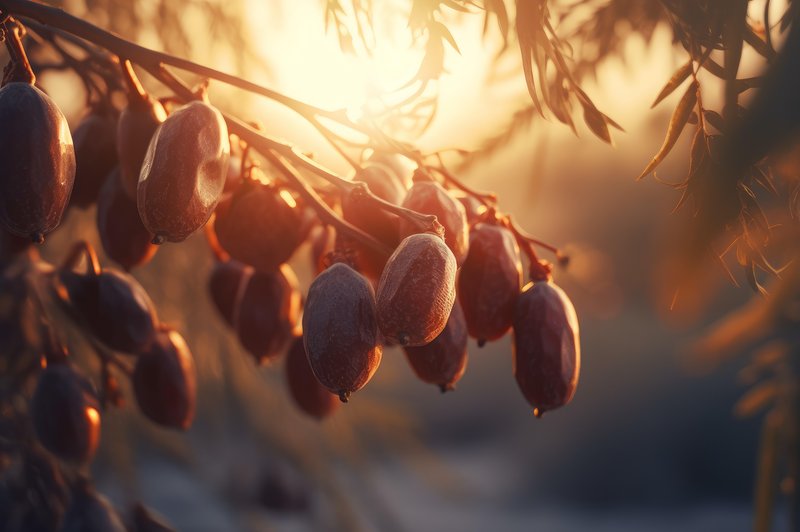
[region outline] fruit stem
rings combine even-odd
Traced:
[[[126,58],[121,64],[121,68],[123,73],[123,77],[127,90],[127,95],[129,104],[134,105],[138,103],[146,103],[148,100],[148,96],[141,83],[135,73],[131,62]]]
[[[442,161],[441,156],[437,153],[440,164],[439,166],[421,166],[421,168],[434,171],[443,177],[446,183],[460,190],[473,197],[488,207],[496,204],[497,200],[496,194],[489,192],[481,192],[471,188],[453,175],[446,169]]]
[[[101,267],[96,252],[89,242],[85,240],[81,240],[74,243],[72,247],[62,263],[60,269],[65,271],[72,270],[76,267],[81,256],[85,257],[87,261],[87,272],[96,278],[101,272]]]
[[[3,81],[3,85],[9,82],[24,82],[32,85],[36,82],[36,77],[32,69],[21,41],[19,32],[19,28],[15,23],[12,28],[7,20],[2,22],[2,34],[11,59],[10,69],[5,74]]]
[[[541,247],[553,253],[560,266],[565,267],[568,265],[570,259],[569,255],[565,253],[557,247],[535,238],[529,235],[516,224],[510,215],[502,215],[501,220],[503,225],[512,231],[517,239],[526,241],[531,244]]]

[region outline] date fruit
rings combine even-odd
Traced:
[[[316,378],[323,386],[346,402],[350,394],[360,389],[368,382],[379,366],[382,354],[382,347],[379,341],[374,293],[372,287],[364,277],[344,263],[335,263],[317,277],[310,286],[303,320],[303,340],[309,363]]]
[[[293,341],[287,355],[286,364],[286,377],[290,395],[301,411],[314,418],[321,420],[333,414],[338,407],[340,402],[337,397],[319,383],[312,370],[307,357],[302,337],[296,337]]]
[[[527,400],[535,408],[534,412],[538,417],[545,412],[566,405],[572,399],[578,382],[580,366],[580,350],[578,321],[573,305],[565,293],[552,282],[543,281],[527,284],[516,302],[513,319],[514,341],[514,374],[520,389]]]
[[[20,82],[9,82],[0,89],[0,185],[0,226],[13,234],[41,243],[46,235],[59,225],[72,191],[76,168],[73,140],[65,117],[52,99],[30,83]]]
[[[117,126],[116,146],[123,188],[130,198],[135,200],[137,196],[137,188],[142,165],[152,137],[158,127],[167,117],[166,111],[159,101],[147,95],[136,95],[128,99],[129,103],[120,114]]]
[[[421,346],[430,342],[440,334],[446,325],[455,301],[456,258],[440,237],[432,234],[412,234],[401,242],[389,259],[379,281],[376,300],[379,327],[385,337],[404,346]]]
[[[97,109],[82,119],[73,134],[76,163],[76,170],[73,190],[69,203],[84,210],[95,203],[106,180],[110,173],[117,167],[118,159],[116,148],[116,139],[118,118],[110,111]]]
[[[226,180],[230,150],[227,127],[220,112],[207,103],[196,101],[185,105],[174,112],[158,127],[153,135],[142,164],[137,191],[137,205],[144,226],[155,235],[154,243],[182,241],[206,223],[219,202]]]

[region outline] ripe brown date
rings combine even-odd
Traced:
[[[84,209],[95,203],[106,179],[118,164],[118,158],[116,148],[117,118],[112,112],[97,109],[82,119],[73,134],[76,163],[76,170],[73,190],[69,204]]]
[[[149,351],[141,353],[137,360],[132,379],[137,404],[144,415],[153,422],[167,427],[186,430],[191,424],[194,416],[196,400],[196,378],[194,362],[191,352],[181,335],[175,331],[167,330],[159,332]]]
[[[471,230],[469,253],[461,269],[459,280],[459,298],[463,307],[470,336],[478,339],[479,345],[501,337],[511,328],[515,302],[521,289],[522,277],[522,267],[519,248],[511,231],[503,227],[486,223],[479,223]]]
[[[158,249],[151,241],[153,236],[144,226],[139,215],[136,203],[124,191],[118,167],[108,177],[97,199],[97,226],[103,248],[108,256],[123,267],[127,271],[134,267],[145,264],[151,259]]]
[[[234,260],[215,263],[209,279],[209,291],[212,301],[222,317],[229,326],[234,326],[236,313],[240,296],[240,287],[248,281],[253,272],[252,268]]]
[[[89,461],[93,457],[99,441],[100,431],[99,405],[89,382],[75,369],[66,362],[51,363],[40,373],[31,404],[31,416],[37,437],[44,447],[58,457],[69,462],[82,463]]]
[[[235,327],[240,342],[259,363],[272,359],[281,354],[292,336],[292,331],[297,325],[301,308],[301,297],[296,276],[290,267],[284,263],[278,270],[271,272],[254,272],[247,280],[235,313]]]
[[[62,271],[59,275],[63,290],[60,295],[77,314],[96,338],[113,350],[134,354],[147,350],[154,340],[156,333],[157,319],[154,305],[144,288],[130,275],[107,268],[98,274],[80,274],[70,271]]]
[[[445,231],[444,236],[445,242],[455,256],[458,266],[461,266],[467,255],[469,244],[469,233],[466,214],[464,207],[459,201],[455,199],[439,184],[432,181],[417,181],[408,192],[402,204],[403,207],[425,214],[435,215]],[[401,220],[399,230],[401,237],[406,237],[419,231],[408,220]]]
[[[155,131],[142,164],[137,191],[137,205],[144,226],[155,235],[154,244],[166,241],[181,242],[206,223],[219,202],[226,180],[230,150],[227,127],[220,111],[206,103],[195,101],[180,108],[171,114]]]
[[[52,99],[33,85],[25,82],[9,82],[0,89],[0,187],[0,226],[17,236],[28,238],[35,242],[42,242],[46,234],[52,231],[59,225],[68,202],[73,186],[76,168],[73,142],[66,119]]]
[[[457,267],[455,257],[439,236],[425,233],[411,235],[401,242],[387,262],[379,282],[376,299],[379,327],[385,337],[404,346],[418,346],[427,344],[439,335],[446,325],[456,297],[455,280]]]
[[[540,416],[545,412],[566,405],[572,399],[578,382],[580,366],[580,349],[578,320],[572,303],[563,291],[551,282],[544,281],[527,284],[516,302],[513,321],[514,333],[514,374],[520,389],[527,400],[534,408],[535,415]]]
[[[137,196],[137,188],[142,165],[152,137],[157,128],[167,117],[166,111],[160,102],[149,96],[136,95],[128,99],[129,103],[120,114],[117,127],[116,144],[117,153],[122,177],[123,188],[130,198],[135,200]]]
[[[286,373],[287,383],[291,397],[299,408],[305,413],[314,418],[321,420],[329,416],[335,412],[340,402],[337,397],[319,383],[312,370],[307,357],[302,337],[296,337],[293,341],[287,355],[286,364]]]
[[[457,381],[462,377],[466,368],[467,360],[467,347],[468,337],[466,324],[461,304],[456,300],[445,328],[436,338],[426,345],[422,346],[404,348],[408,360],[413,370],[420,380],[439,386],[442,392],[453,390]]]
[[[365,278],[346,264],[336,263],[319,275],[311,284],[303,317],[303,335],[305,350],[312,370],[318,381],[331,392],[338,395],[343,402],[347,401],[350,394],[360,389],[368,382],[379,366],[382,354],[382,347],[379,343],[374,294],[371,286]]]
[[[307,213],[287,191],[282,191],[275,187],[247,180],[234,193],[231,198],[220,204],[217,210],[214,228],[220,245],[232,257],[261,271],[269,272],[274,270],[289,259],[306,238],[313,224]]]

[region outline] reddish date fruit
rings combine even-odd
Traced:
[[[346,402],[350,394],[360,389],[368,382],[379,366],[382,354],[382,347],[379,342],[374,294],[371,286],[365,278],[346,264],[336,263],[319,275],[311,284],[303,317],[303,335],[305,350],[314,375],[323,386]]]
[[[137,204],[143,224],[155,237],[154,242],[158,243],[163,241],[180,242],[206,223],[219,202],[226,180],[230,150],[227,127],[220,112],[207,103],[196,101],[179,108],[155,130],[142,165],[137,191]]]
[[[129,98],[129,104],[124,108],[119,117],[117,128],[116,142],[118,158],[121,172],[123,188],[130,198],[135,200],[137,196],[137,188],[142,165],[152,137],[158,127],[167,117],[167,113],[160,102],[149,96],[136,96]]]
[[[286,362],[286,371],[287,383],[291,397],[299,408],[305,413],[314,418],[321,420],[333,414],[338,407],[340,402],[337,397],[320,384],[312,370],[307,357],[302,337],[296,337],[293,342],[288,352]]]
[[[191,425],[194,415],[196,400],[196,378],[194,362],[191,352],[181,335],[175,331],[160,331],[148,352],[141,353],[137,360],[132,379],[132,383],[137,403],[143,414],[152,421],[163,426],[185,430]]]
[[[455,257],[439,236],[425,233],[412,235],[403,240],[389,259],[380,279],[377,292],[377,310],[379,327],[385,337],[404,346],[419,346],[427,344],[439,335],[446,325],[455,301],[455,279],[457,267]]]
[[[252,268],[234,260],[218,262],[214,265],[209,281],[209,291],[213,302],[222,317],[229,326],[235,326],[235,318],[241,289],[249,280],[253,273]]]
[[[59,532],[127,532],[120,516],[107,499],[91,488],[86,480],[80,480],[72,491],[70,505]]]
[[[118,161],[116,146],[117,118],[109,111],[102,111],[98,110],[87,115],[80,123],[73,134],[76,163],[76,170],[73,190],[70,200],[70,204],[84,209],[95,203],[107,177],[116,168]]]
[[[102,245],[107,255],[127,271],[134,267],[147,263],[159,248],[151,243],[153,236],[144,226],[139,215],[136,203],[124,192],[119,169],[115,169],[108,177],[97,200],[97,226]]]
[[[235,327],[240,342],[259,363],[279,356],[291,338],[292,332],[297,325],[301,308],[301,297],[296,276],[290,267],[285,264],[273,272],[255,272],[247,279],[235,313]]]
[[[456,300],[445,328],[433,341],[423,346],[404,348],[408,360],[413,370],[420,380],[439,386],[442,392],[453,390],[457,381],[463,376],[467,362],[467,345],[468,337],[466,323],[461,305]]]
[[[506,228],[486,223],[478,223],[471,232],[469,253],[461,269],[459,280],[459,297],[463,307],[470,336],[478,339],[479,345],[502,337],[511,327],[515,303],[521,288],[522,278],[522,267],[519,249],[513,234]]]
[[[424,214],[435,215],[445,231],[444,236],[445,242],[455,256],[458,266],[462,265],[467,255],[469,244],[469,233],[464,206],[450,195],[440,184],[432,181],[417,181],[408,192],[401,206]],[[399,231],[401,236],[405,237],[418,232],[417,228],[407,220],[400,220]]]
[[[73,187],[76,167],[73,142],[66,119],[52,99],[33,85],[25,82],[11,82],[0,88],[0,176],[0,225],[12,234],[42,243],[45,235],[59,226]]]
[[[113,350],[131,354],[139,353],[148,349],[156,336],[157,317],[154,305],[144,288],[130,275],[113,270],[105,270],[98,274],[79,274],[69,271],[61,272],[60,279],[63,290],[61,296],[77,314],[96,338]]]
[[[289,259],[306,238],[313,224],[306,212],[287,191],[281,191],[275,187],[249,181],[242,184],[230,198],[218,206],[214,227],[219,243],[232,257],[261,271],[269,272],[274,270]]]
[[[546,281],[527,284],[516,302],[513,321],[514,335],[514,374],[520,389],[527,400],[534,408],[535,415],[540,416],[545,412],[566,405],[572,399],[578,382],[580,366],[580,350],[578,321],[573,305],[565,293],[553,283]]]
[[[399,243],[398,232],[399,219],[397,215],[385,211],[367,200],[362,192],[354,191],[343,196],[342,209],[344,219],[393,249]],[[365,182],[374,195],[388,202],[398,205],[402,203],[406,190],[398,178],[380,166],[372,165],[364,167],[354,180]],[[379,278],[387,259],[386,255],[342,235],[339,247],[350,248],[355,252],[356,267],[362,273],[373,279]]]
[[[99,405],[89,382],[71,366],[65,362],[50,363],[40,374],[31,404],[31,416],[37,437],[44,447],[59,458],[69,462],[82,463],[89,461],[94,455],[99,441],[100,431]]]

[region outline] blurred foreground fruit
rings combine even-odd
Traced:
[[[137,360],[132,379],[137,404],[144,415],[153,422],[167,427],[186,430],[191,424],[194,416],[196,400],[196,374],[192,355],[182,336],[175,331],[161,331],[158,335],[150,350],[140,355]]]
[[[76,168],[73,142],[66,119],[52,99],[29,82],[9,82],[0,89],[0,223],[2,227],[15,235],[39,242],[59,225],[72,191]]]
[[[100,431],[99,405],[89,382],[70,365],[65,362],[56,362],[50,364],[40,373],[31,404],[31,416],[37,437],[45,448],[58,457],[69,462],[82,463],[89,461],[93,457],[99,441]]]
[[[306,414],[317,419],[322,420],[335,412],[340,403],[339,398],[319,383],[312,370],[307,357],[302,337],[296,337],[293,342],[288,352],[286,362],[286,376],[289,392],[296,405]]]
[[[519,248],[512,232],[503,227],[486,223],[479,223],[471,231],[469,253],[460,273],[458,286],[460,301],[463,307],[470,336],[477,339],[480,345],[488,341],[500,338],[508,331],[512,324],[515,303],[522,285],[522,267]]]
[[[157,128],[151,140],[143,162],[137,188],[137,204],[143,224],[155,237],[154,242],[168,241],[181,242],[206,223],[220,199],[226,180],[230,150],[227,127],[220,111],[205,102],[194,101],[176,110]]]
[[[565,405],[572,399],[578,382],[580,366],[579,326],[573,305],[564,292],[552,282],[543,281],[527,284],[516,302],[513,321],[514,333],[514,374],[520,389],[538,417],[545,412]]]
[[[439,335],[446,325],[456,297],[455,285],[456,259],[440,237],[430,234],[414,234],[404,239],[389,259],[379,281],[376,300],[379,326],[382,333],[386,338],[405,346],[418,346],[427,344]]]
[[[408,361],[419,379],[425,382],[438,385],[442,392],[453,390],[457,381],[462,377],[466,368],[467,360],[467,347],[468,337],[466,324],[461,304],[456,300],[445,328],[433,341],[423,346],[404,348]]]
[[[117,151],[123,188],[130,198],[136,200],[138,183],[143,162],[153,135],[157,128],[167,117],[166,111],[160,102],[145,94],[134,93],[129,96],[129,103],[121,112],[118,122],[116,139]]]
[[[371,286],[365,278],[346,264],[336,263],[319,275],[310,285],[303,320],[303,339],[309,363],[316,378],[323,386],[346,402],[350,394],[362,388],[370,379],[380,364],[382,348],[379,342],[374,294]]]

